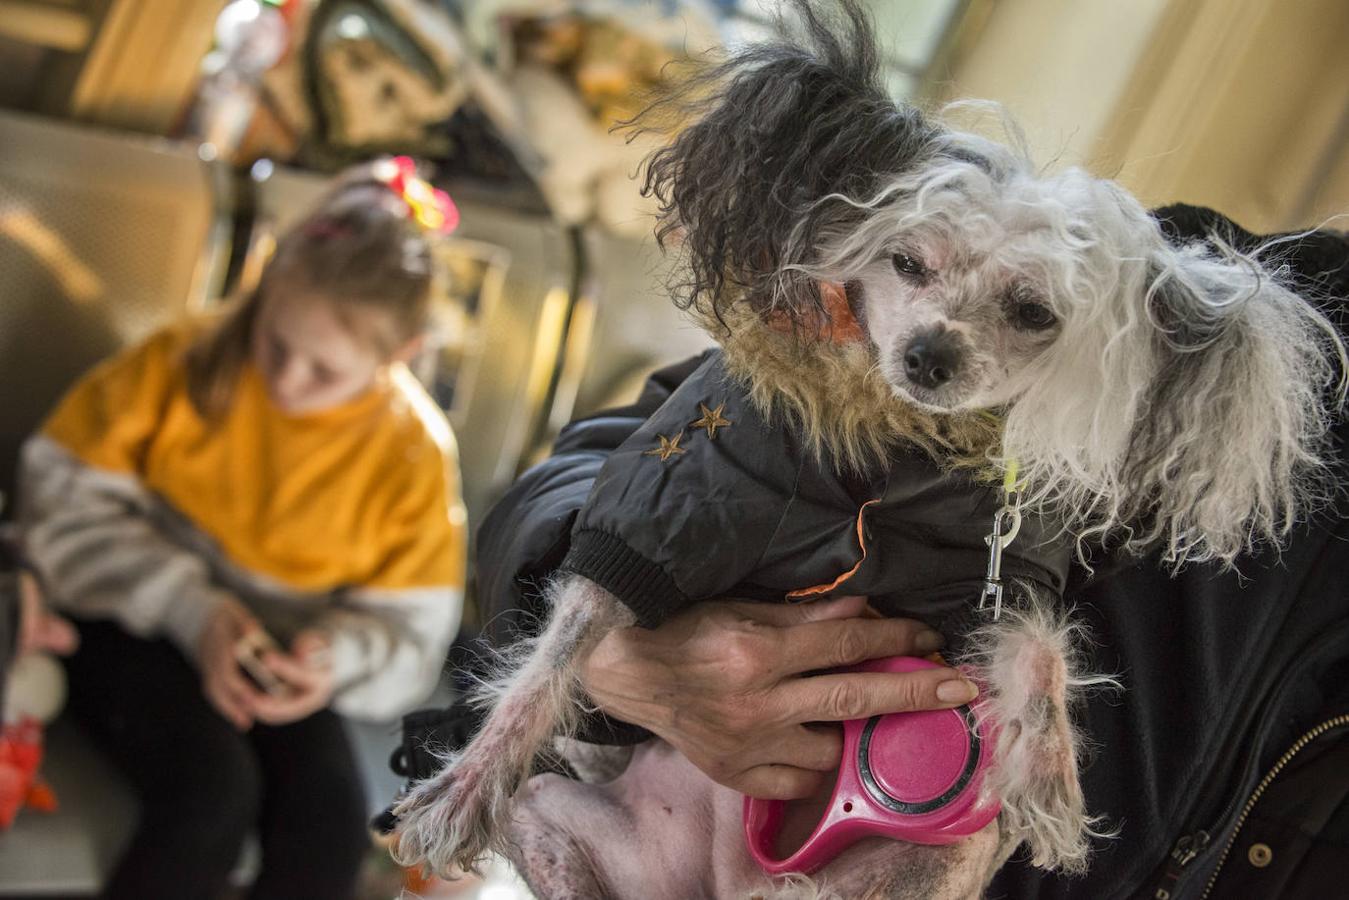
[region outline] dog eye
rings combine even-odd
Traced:
[[[1014,321],[1019,327],[1030,330],[1044,330],[1054,325],[1057,321],[1053,312],[1045,305],[1038,303],[1024,301],[1016,304],[1013,311]]]
[[[895,269],[901,275],[911,279],[920,280],[925,278],[928,274],[928,270],[921,260],[903,253],[895,253],[892,258]]]

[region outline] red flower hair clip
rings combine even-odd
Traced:
[[[459,223],[460,216],[457,208],[447,193],[432,186],[418,175],[415,161],[408,156],[399,156],[378,164],[375,174],[406,202],[415,220],[429,231],[447,234],[455,230]]]

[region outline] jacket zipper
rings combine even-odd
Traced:
[[[1180,878],[1184,868],[1205,849],[1212,839],[1207,831],[1199,830],[1192,834],[1180,837],[1172,849],[1160,880],[1152,895],[1155,900],[1172,900],[1172,890]]]
[[[1172,849],[1161,876],[1154,884],[1153,892],[1148,895],[1153,900],[1171,900],[1173,891],[1186,867],[1207,848],[1213,838],[1209,831],[1201,829],[1179,837]],[[1281,671],[1278,681],[1282,686],[1266,700],[1257,731],[1262,731],[1277,710],[1288,685],[1293,681],[1292,675],[1300,672],[1318,658],[1323,648],[1335,645],[1344,638],[1345,620],[1335,622],[1334,630],[1313,641],[1308,648]],[[1258,758],[1258,746],[1249,752],[1240,782],[1245,783],[1248,776],[1253,774]],[[1215,820],[1221,834],[1222,825],[1236,809],[1237,802],[1235,797]],[[1255,798],[1247,802],[1247,808],[1258,798],[1258,793]],[[1248,811],[1243,811],[1241,818],[1242,823]],[[1223,853],[1230,852],[1231,841]]]
[[[1349,726],[1349,714],[1343,714],[1323,721],[1299,737],[1277,761],[1265,775],[1250,796],[1242,809],[1232,833],[1223,849],[1216,866],[1199,900],[1206,900],[1212,891],[1249,814],[1272,782],[1289,763],[1310,743],[1327,732],[1343,726]]]

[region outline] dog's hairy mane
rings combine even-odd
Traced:
[[[677,251],[682,264],[674,266],[669,287],[677,305],[721,320],[732,307],[745,305],[811,331],[828,323],[814,280],[805,270],[822,244],[852,231],[870,214],[854,201],[876,195],[899,168],[916,165],[938,151],[944,131],[914,107],[894,103],[881,76],[878,47],[868,17],[854,0],[818,5],[796,0],[787,4],[796,21],[780,20],[783,39],[739,50],[732,58],[693,74],[650,102],[645,111],[623,126],[632,136],[648,132],[675,136],[672,142],[644,162],[642,194],[656,198],[659,208],[656,238],[662,249]]]

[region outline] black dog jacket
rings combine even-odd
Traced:
[[[845,478],[811,453],[788,422],[768,422],[738,382],[726,373],[721,352],[712,352],[661,408],[608,458],[575,525],[563,570],[583,576],[611,592],[634,612],[640,625],[653,628],[696,601],[726,597],[786,601],[847,594],[866,594],[880,613],[915,616],[938,625],[972,606],[979,597],[988,560],[986,538],[1002,499],[1000,486],[961,470],[945,470],[920,449],[897,449],[887,470],[870,477]],[[1003,553],[1003,578],[1024,580],[1058,596],[1063,590],[1070,553],[1044,520],[1027,515],[1017,538]]]

